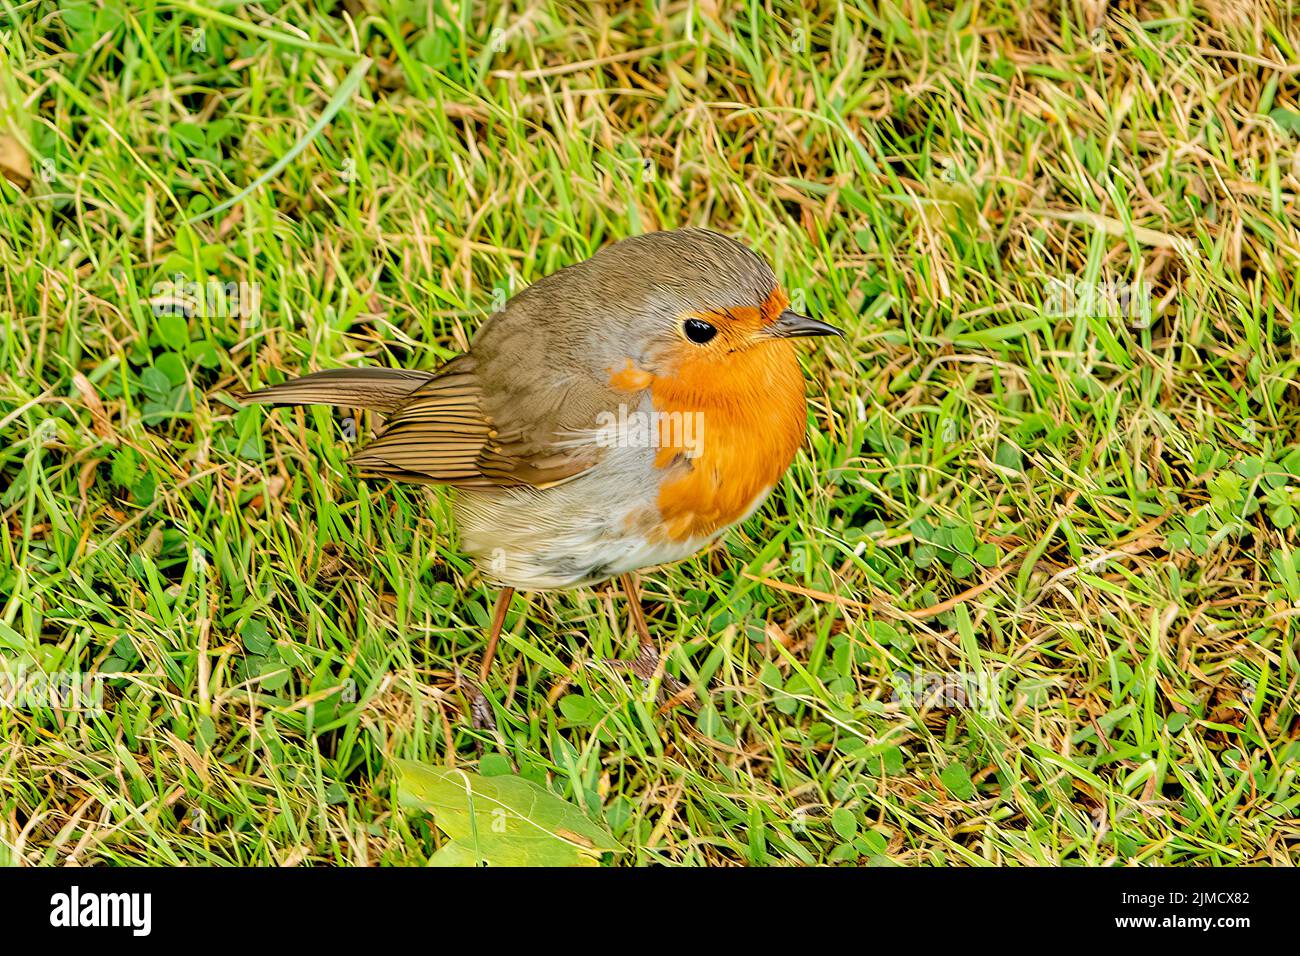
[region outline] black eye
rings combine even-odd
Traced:
[[[688,339],[695,344],[703,345],[710,341],[717,333],[717,329],[708,322],[694,318],[688,318],[684,324],[684,331]]]

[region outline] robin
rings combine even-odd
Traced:
[[[387,418],[381,433],[350,460],[363,474],[401,481],[452,486],[461,545],[487,580],[501,587],[479,673],[485,680],[514,591],[578,588],[619,576],[640,643],[639,657],[625,666],[646,679],[659,672],[670,691],[685,687],[661,674],[657,647],[643,618],[634,573],[694,556],[758,508],[790,465],[803,439],[807,419],[803,381],[793,338],[844,334],[831,325],[796,313],[765,260],[718,232],[689,228],[630,237],[532,284],[483,323],[468,351],[431,372],[364,367],[321,371],[240,397],[243,402],[274,405],[324,404],[374,410]],[[491,711],[479,692],[471,707],[477,725],[491,725]]]

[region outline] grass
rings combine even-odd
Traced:
[[[0,651],[9,667],[105,674],[104,714],[32,706],[0,710],[0,859],[13,864],[421,864],[441,842],[427,817],[397,808],[390,763],[400,757],[537,780],[605,825],[629,851],[606,859],[618,864],[1293,864],[1300,844],[1297,612],[1300,603],[1297,271],[1300,266],[1300,19],[1290,3],[821,3],[564,4],[71,2],[0,3],[0,596]],[[678,676],[714,687],[700,711],[657,714],[637,682],[589,663],[633,652],[625,605],[603,589],[517,600],[488,691],[499,706],[500,737],[470,730],[455,676],[477,662],[493,598],[457,550],[444,494],[357,480],[345,465],[355,427],[327,410],[239,409],[228,394],[315,368],[368,364],[430,368],[464,348],[481,319],[527,283],[630,233],[708,224],[762,251],[805,309],[847,327],[848,338],[806,349],[810,440],[768,504],[713,552],[644,576],[647,612]],[[155,315],[173,277],[250,284],[255,314]],[[1085,306],[1053,308],[1061,290],[1141,281],[1150,292],[1150,322]]]

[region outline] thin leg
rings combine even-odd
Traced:
[[[515,592],[513,587],[505,587],[500,591],[495,607],[487,644],[479,669],[479,678],[480,684],[486,683],[494,659],[497,646],[507,613]],[[490,704],[480,687],[472,687],[469,694],[471,724],[477,729],[496,730],[496,725]]]
[[[486,681],[494,660],[496,649],[509,607],[515,592],[514,587],[504,587],[499,594],[495,607],[487,645],[480,667],[479,676],[481,681]]]
[[[651,637],[640,600],[639,588],[635,576],[631,573],[627,573],[620,576],[620,583],[629,603],[629,609],[632,622],[637,633],[640,645],[655,647],[655,643]]]
[[[632,661],[610,661],[609,663],[619,669],[629,670],[648,682],[660,673],[662,689],[671,697],[670,705],[675,706],[692,696],[689,686],[671,675],[661,672],[659,648],[650,634],[640,601],[639,588],[634,573],[620,575],[620,584],[628,600],[630,617],[638,636],[638,657]]]

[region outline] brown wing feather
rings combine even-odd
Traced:
[[[240,402],[250,404],[287,405],[321,404],[370,409],[387,413],[400,406],[413,391],[433,378],[435,373],[385,368],[344,368],[321,371],[254,392],[233,396]]]
[[[479,488],[518,486],[545,487],[581,473],[596,463],[602,450],[591,443],[574,443],[574,437],[595,428],[600,413],[617,409],[620,402],[635,400],[604,383],[609,372],[590,360],[586,331],[573,326],[591,326],[589,300],[566,285],[580,274],[563,269],[519,293],[504,310],[485,322],[469,351],[431,373],[368,369],[318,373],[250,395],[245,400],[269,404],[323,403],[374,408],[389,417],[382,434],[352,457],[353,464],[369,473],[401,481]]]
[[[487,398],[478,376],[479,361],[473,353],[449,361],[433,378],[406,397],[380,435],[350,459],[354,465],[368,472],[396,480],[447,484],[462,487],[522,486],[542,487],[578,474],[596,461],[591,447],[569,448],[558,444],[552,417],[541,413],[539,406]],[[494,408],[496,416],[511,419],[504,429],[488,408]],[[518,420],[531,412],[539,413],[529,422]]]

